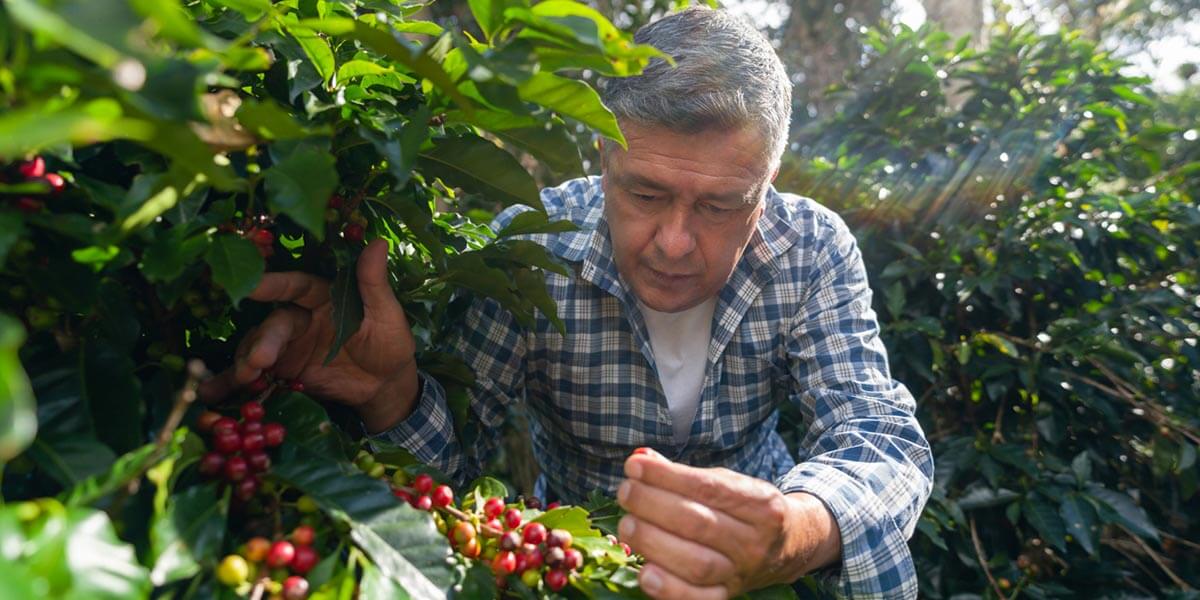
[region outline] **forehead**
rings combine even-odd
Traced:
[[[662,127],[621,123],[628,145],[628,150],[611,143],[606,151],[605,178],[621,186],[636,185],[696,196],[723,196],[742,193],[757,188],[766,181],[770,166],[766,146],[760,134],[751,129],[711,129],[690,133],[680,133]]]

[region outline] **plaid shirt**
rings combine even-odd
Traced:
[[[528,236],[572,268],[571,277],[547,273],[547,285],[567,330],[565,338],[541,315],[533,328],[523,328],[492,299],[475,300],[450,348],[476,371],[470,406],[482,433],[471,448],[459,444],[441,385],[427,376],[417,410],[406,420],[378,437],[404,447],[461,483],[472,480],[496,446],[508,405],[524,399],[529,414],[534,453],[550,488],[566,502],[580,502],[597,488],[611,495],[623,478],[623,460],[638,446],[652,446],[672,460],[699,466],[720,466],[774,482],[783,492],[806,491],[822,499],[839,525],[844,550],[837,583],[841,594],[858,598],[915,598],[917,578],[907,544],[930,490],[933,467],[930,449],[914,414],[914,400],[904,386],[892,380],[871,303],[871,294],[855,239],[838,216],[809,199],[768,190],[765,210],[746,252],[718,297],[699,407],[687,442],[676,446],[667,401],[658,379],[647,330],[635,298],[615,269],[599,177],[576,179],[541,193],[551,218],[570,219],[580,231]],[[776,429],[780,404],[791,401],[800,409],[805,426],[798,457],[791,457]],[[500,228],[526,207],[511,207],[496,219]]]

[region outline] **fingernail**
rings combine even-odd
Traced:
[[[625,504],[629,494],[632,483],[628,480],[625,480],[619,487],[617,491],[617,499],[620,504]]]
[[[635,517],[627,516],[619,521],[618,531],[619,537],[626,540],[632,538],[636,529]]]
[[[662,581],[653,568],[643,568],[641,575],[641,587],[645,590],[652,593],[656,592],[662,587]]]
[[[642,467],[636,462],[627,461],[626,464],[625,471],[628,477],[634,479],[640,479],[642,475]]]

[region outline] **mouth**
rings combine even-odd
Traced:
[[[680,282],[695,277],[697,274],[685,273],[675,273],[665,272],[647,266],[646,268],[654,278],[669,282]]]

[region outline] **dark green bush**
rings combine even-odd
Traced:
[[[911,546],[916,556],[923,594],[936,598],[989,596],[1080,597],[1170,596],[1200,584],[1200,502],[1196,456],[1200,438],[1200,251],[1200,142],[1196,141],[1197,104],[1155,96],[1145,80],[1122,74],[1122,63],[1069,32],[1042,36],[1026,29],[995,30],[986,48],[975,52],[934,30],[869,32],[869,62],[838,95],[845,109],[802,130],[776,187],[805,193],[839,210],[855,230],[865,255],[895,374],[919,397],[919,415],[936,451],[936,488]]]

